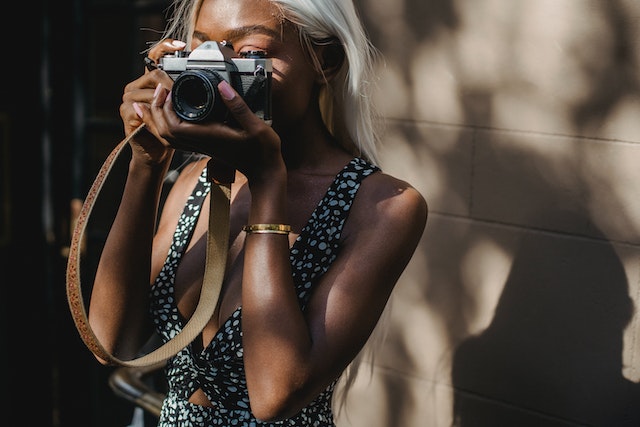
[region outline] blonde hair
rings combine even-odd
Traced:
[[[269,0],[280,8],[285,18],[297,27],[303,47],[317,65],[318,63],[311,46],[337,42],[344,51],[344,60],[338,72],[323,89],[319,103],[325,125],[347,150],[368,160],[373,163],[378,163],[377,150],[382,122],[372,106],[371,94],[373,89],[374,65],[379,54],[368,38],[352,0]],[[190,45],[197,15],[203,0],[175,0],[170,8],[171,16],[168,20],[168,25],[163,36],[185,41]]]

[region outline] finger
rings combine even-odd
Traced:
[[[162,83],[158,83],[154,91],[151,104],[152,108],[163,108],[168,93],[168,89],[164,88]]]
[[[170,91],[159,82],[155,89],[149,108],[149,113],[148,121],[153,121],[153,126],[158,132],[159,136],[166,137],[170,136],[168,121],[169,123],[171,120],[172,112],[167,109],[166,102]]]
[[[173,81],[167,73],[161,70],[157,70],[145,73],[137,79],[127,84],[125,87],[122,100],[125,102],[145,102],[150,104],[152,101],[153,95],[158,83],[162,83],[163,86],[167,88],[171,88],[173,84]]]
[[[227,81],[223,80],[218,85],[218,90],[227,107],[238,124],[245,130],[249,132],[255,130],[264,125],[264,122],[250,109],[246,103],[232,87]]]
[[[141,119],[144,117],[144,113],[143,106],[140,104],[136,102],[135,101],[132,105],[134,110],[139,118]]]
[[[148,103],[147,99],[134,101],[130,104],[136,115],[136,116],[150,128],[154,128],[152,121],[153,119],[154,109],[161,109],[164,103],[165,94],[163,92],[163,87],[161,83],[158,83],[151,98]]]
[[[152,60],[157,63],[162,56],[183,50],[186,46],[185,42],[179,40],[169,39],[164,39],[163,41],[157,44],[150,49],[147,56]]]

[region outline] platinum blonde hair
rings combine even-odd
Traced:
[[[280,8],[285,18],[297,27],[303,47],[311,57],[316,67],[321,68],[320,63],[313,50],[313,46],[336,43],[340,45],[344,53],[344,59],[339,70],[323,89],[320,99],[320,107],[326,126],[347,150],[374,163],[378,163],[377,149],[381,127],[381,119],[376,113],[372,105],[371,93],[373,89],[374,67],[378,52],[369,40],[352,0],[269,0]],[[173,13],[168,23],[164,36],[186,41],[190,45],[196,18],[203,0],[174,0],[171,9]]]

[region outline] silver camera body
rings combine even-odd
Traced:
[[[271,60],[261,51],[243,52],[239,58],[226,42],[206,41],[192,51],[179,51],[172,54],[165,55],[159,59],[158,68],[168,73],[174,81],[172,92],[172,100],[175,112],[183,120],[192,122],[211,121],[225,122],[232,119],[216,87],[222,80],[226,80],[240,95],[255,114],[267,123],[271,125],[271,91],[272,69]]]

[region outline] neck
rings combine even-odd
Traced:
[[[306,115],[304,119],[291,126],[286,126],[286,130],[276,129],[281,138],[283,157],[288,170],[307,170],[311,172],[331,164],[335,161],[340,161],[344,158],[350,156],[340,145],[338,141],[333,137],[324,124],[319,113],[317,114]]]

